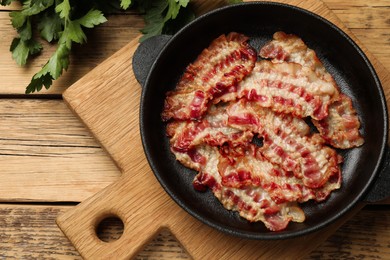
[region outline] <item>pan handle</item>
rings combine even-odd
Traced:
[[[140,84],[144,86],[146,79],[151,68],[154,62],[161,51],[166,44],[172,37],[171,35],[158,35],[147,39],[140,43],[133,56],[132,63],[133,70],[135,77]]]
[[[380,171],[370,190],[366,195],[366,196],[363,200],[363,201],[371,203],[381,201],[385,199],[390,198],[390,147],[386,147],[385,153],[383,158],[382,165],[379,171]]]

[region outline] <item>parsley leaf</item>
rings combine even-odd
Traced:
[[[40,13],[54,4],[54,0],[33,0],[35,1],[28,0],[30,1],[25,1],[23,5],[23,9],[21,12],[26,16],[32,16]]]
[[[69,59],[70,49],[67,45],[65,40],[59,44],[58,48],[48,61],[39,72],[34,75],[30,83],[26,89],[26,94],[32,93],[36,91],[41,91],[43,84],[47,90],[52,84],[53,80],[59,78],[62,74],[63,70],[67,70],[69,63]]]
[[[64,19],[68,19],[70,18],[69,16],[71,7],[70,6],[69,0],[65,0],[60,4],[59,4],[55,7],[55,11],[58,13],[59,13],[60,18]]]
[[[130,6],[132,4],[132,0],[121,0],[120,7],[125,10],[127,10]]]
[[[44,66],[41,71],[34,75],[34,79],[36,79],[46,74],[49,74],[53,79],[57,79],[62,73],[62,70],[68,68],[69,61],[69,57],[70,49],[67,47],[65,43],[61,43],[55,52]]]
[[[102,12],[98,10],[90,10],[89,12],[79,19],[77,21],[79,24],[87,28],[92,28],[97,25],[98,25],[107,21]]]
[[[54,12],[46,12],[41,18],[41,19],[38,23],[38,29],[42,38],[49,42],[51,42],[54,40],[58,40],[59,38],[59,32],[61,32],[62,28],[62,19]]]
[[[22,13],[23,12],[17,11],[13,11],[9,14],[11,18],[11,20],[12,26],[16,29],[17,29],[23,26],[26,21],[27,16]]]
[[[11,44],[10,50],[13,58],[19,66],[25,65],[29,56],[39,53],[42,49],[42,45],[36,41],[32,39],[32,32],[31,17],[37,14],[53,5],[54,0],[37,0],[33,3],[30,1],[26,1],[23,3],[23,7],[21,11],[12,11],[10,14],[12,24],[19,34],[19,37],[15,38]]]
[[[42,45],[38,42],[32,39],[28,40],[24,40],[20,38],[15,38],[12,42],[10,48],[11,53],[12,51],[12,56],[18,65],[25,65],[29,56],[29,55],[33,55],[39,53],[42,49]]]
[[[38,42],[32,39],[32,32],[30,19],[26,18],[22,26],[17,29],[20,37],[14,38],[12,42],[10,48],[11,53],[12,51],[12,56],[18,65],[22,66],[26,64],[29,56],[39,53],[42,49],[42,45]]]
[[[11,21],[12,24],[15,29],[17,29],[23,26],[26,21],[28,17],[38,14],[53,5],[54,1],[55,0],[36,0],[33,5],[31,1],[26,1],[23,5],[23,7],[21,11],[13,11],[10,13]]]
[[[181,7],[186,7],[189,1],[190,0],[168,0],[168,5],[169,7],[166,15],[164,20],[165,22],[169,20],[170,19],[175,19],[177,16]]]
[[[25,65],[30,56],[40,53],[42,49],[41,43],[35,39],[34,29],[38,31],[41,38],[49,42],[56,42],[57,48],[45,65],[32,78],[26,89],[26,94],[41,90],[44,86],[47,90],[52,84],[54,80],[58,79],[69,66],[69,57],[73,43],[83,44],[88,40],[84,28],[92,28],[107,21],[105,14],[133,8],[144,15],[145,27],[141,30],[144,34],[141,40],[160,34],[172,34],[178,31],[181,27],[196,17],[189,7],[190,0],[116,0],[112,1],[100,0],[79,1],[75,0],[18,0],[22,5],[21,10],[10,12],[11,23],[18,33],[18,37],[14,38],[10,47],[13,59],[20,65]],[[17,0],[0,0],[0,5],[8,5]],[[240,0],[225,0],[225,3],[232,3],[241,2]]]
[[[12,41],[10,49],[11,53],[12,51],[12,56],[18,65],[25,65],[29,54],[29,49],[26,43],[27,42],[20,39],[21,38],[16,38]]]
[[[71,48],[71,42],[82,43],[86,40],[86,36],[83,31],[80,24],[79,25],[78,21],[73,21],[69,20],[67,25],[64,30],[59,41],[60,43],[64,43],[69,47],[67,48]]]
[[[146,13],[144,16],[144,19],[146,23],[146,25],[143,30],[140,31],[145,35],[141,38],[141,41],[153,36],[161,34],[164,26],[164,18],[162,14],[166,8],[167,8],[168,4],[166,0],[159,0],[154,2],[150,8]]]
[[[177,18],[181,8],[185,8],[188,4],[190,0],[157,0],[152,2],[144,17],[146,25],[141,31],[145,35],[141,38],[141,42],[142,41],[153,36],[172,31],[169,27],[169,22]],[[181,19],[187,22],[194,18],[193,12],[190,12],[186,14],[190,19]]]
[[[59,78],[62,74],[64,70],[67,70],[69,63],[69,57],[71,48],[73,42],[81,44],[86,42],[87,38],[82,28],[82,27],[91,28],[107,21],[102,12],[98,10],[91,9],[84,15],[78,19],[72,20],[70,18],[72,10],[68,0],[64,0],[63,2],[55,7],[55,13],[58,14],[58,17],[63,19],[63,22],[57,18],[50,17],[46,17],[46,19],[57,19],[57,23],[54,27],[57,29],[63,26],[63,31],[58,33],[59,34],[54,36],[53,27],[46,27],[41,24],[41,33],[47,34],[47,38],[52,39],[59,35],[58,45],[59,45],[55,52],[39,72],[35,74],[26,89],[26,93],[31,93],[41,90],[43,85],[47,89],[51,86],[53,81]]]

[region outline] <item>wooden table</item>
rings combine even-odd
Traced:
[[[55,222],[56,217],[118,179],[120,172],[110,158],[94,139],[85,127],[63,102],[62,93],[76,81],[137,36],[143,25],[143,17],[131,12],[121,13],[110,16],[108,22],[88,33],[88,44],[81,46],[74,46],[69,70],[53,86],[49,91],[43,91],[36,95],[23,95],[25,88],[32,76],[47,60],[54,47],[46,44],[43,54],[30,61],[25,68],[18,67],[12,59],[9,50],[9,45],[16,33],[10,24],[9,17],[10,10],[18,9],[17,4],[9,7],[0,7],[0,71],[1,75],[0,94],[0,259],[17,258],[60,259],[80,259],[79,254],[58,228]],[[383,202],[367,206],[312,252],[306,258],[390,258],[390,198]],[[327,5],[390,72],[390,0],[323,0]],[[138,255],[138,259],[185,259],[189,257],[169,231],[163,231]],[[108,240],[116,238],[121,230],[120,222],[112,221],[102,225],[101,236]],[[201,10],[214,4],[204,1],[196,0]]]

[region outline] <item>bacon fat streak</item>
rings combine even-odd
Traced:
[[[186,70],[173,91],[167,93],[162,119],[167,122],[167,134],[170,139],[171,150],[177,160],[185,166],[198,172],[193,181],[193,188],[199,191],[210,190],[226,209],[236,211],[243,217],[252,222],[261,221],[270,231],[279,231],[285,229],[290,221],[301,222],[305,221],[305,214],[298,205],[312,199],[320,203],[327,199],[333,190],[340,189],[342,180],[341,169],[342,157],[327,144],[344,149],[362,145],[364,141],[359,132],[360,122],[349,97],[341,93],[333,78],[326,70],[313,50],[309,49],[299,37],[281,32],[274,33],[274,39],[260,50],[260,56],[269,60],[256,61],[256,54],[247,42],[248,37],[234,32],[226,36],[222,35],[211,43]],[[311,118],[319,133],[313,133],[305,120],[306,116]]]

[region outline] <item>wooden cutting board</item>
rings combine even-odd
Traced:
[[[299,258],[304,256],[326,239],[340,226],[357,212],[363,205],[358,206],[346,216],[319,232],[295,239],[276,241],[260,241],[246,240],[224,234],[200,222],[181,209],[165,192],[158,183],[149,167],[143,152],[139,129],[139,105],[141,89],[132,72],[132,56],[138,45],[138,39],[135,39],[66,90],[63,96],[70,108],[86,125],[116,163],[123,173],[120,179],[100,192],[57,218],[57,224],[85,259],[126,259],[135,256],[142,247],[163,229],[169,229],[192,257],[196,259],[218,259]],[[101,241],[96,234],[96,227],[101,221],[110,216],[116,216],[124,222],[124,232],[120,239],[109,243]],[[312,1],[284,0],[279,1],[304,8],[325,17],[345,31],[356,41],[356,39],[330,10],[320,0]],[[362,45],[358,43],[366,53],[376,69],[381,79],[387,97],[389,97],[390,85],[390,76],[386,70]]]

